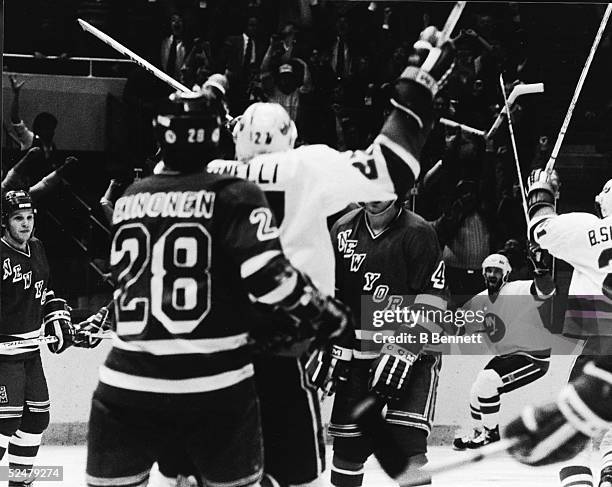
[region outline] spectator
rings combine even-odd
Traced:
[[[186,58],[182,67],[182,78],[187,86],[192,86],[192,89],[199,89],[212,73],[213,66],[211,45],[208,41],[202,38],[196,38],[193,42],[193,46]]]
[[[181,13],[176,12],[171,14],[170,19],[170,35],[164,38],[161,43],[160,58],[160,66],[168,75],[177,80],[182,80],[184,71],[183,66],[191,47],[191,42],[186,38],[185,34],[184,19]]]
[[[338,80],[343,80],[349,77],[352,71],[353,65],[353,50],[350,45],[349,34],[349,27],[348,18],[344,15],[340,15],[336,22],[336,34],[333,42],[330,47],[332,67],[337,76]]]
[[[9,77],[13,94],[10,112],[12,126],[20,146],[20,151],[25,151],[33,147],[38,147],[42,149],[43,154],[42,163],[36,166],[30,176],[37,181],[56,167],[56,146],[54,140],[55,132],[58,122],[55,116],[47,112],[41,112],[35,116],[32,126],[32,130],[30,130],[21,118],[19,113],[20,93],[26,80],[19,81],[13,76]]]
[[[280,104],[289,114],[291,118],[296,124],[299,134],[301,121],[300,116],[300,107],[302,94],[309,93],[312,89],[312,84],[309,71],[305,62],[298,58],[294,58],[288,63],[280,65],[273,76],[274,85],[271,92],[268,97],[268,101]]]
[[[222,69],[228,78],[231,89],[229,95],[230,112],[236,114],[241,114],[248,105],[248,94],[251,83],[257,78],[266,48],[265,42],[260,39],[258,29],[259,22],[257,16],[252,16],[245,20],[244,28],[241,34],[237,36],[230,36],[225,39],[222,56]]]

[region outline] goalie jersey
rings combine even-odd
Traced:
[[[485,338],[489,349],[498,355],[521,353],[541,357],[550,355],[553,337],[551,333],[545,328],[540,315],[538,309],[549,296],[539,296],[533,280],[520,280],[506,283],[502,288],[493,302],[487,290],[482,291],[462,306],[463,310],[473,311],[476,318],[465,325],[467,333],[481,332]]]
[[[112,349],[100,371],[98,394],[113,402],[150,407],[194,407],[210,393],[235,385],[254,375],[247,343],[251,304],[240,275],[247,265],[252,273],[265,266],[271,255],[280,253],[278,230],[262,192],[252,183],[235,178],[205,173],[193,174],[156,174],[131,185],[115,205],[113,216],[113,235],[111,247],[111,267],[116,286],[114,294],[115,302],[116,334]]]
[[[373,156],[373,152],[339,152],[324,145],[311,145],[284,152],[279,152],[257,156],[247,163],[232,161],[213,161],[207,165],[208,172],[229,174],[247,179],[258,184],[265,193],[279,225],[282,245],[287,256],[293,265],[307,274],[322,292],[332,295],[334,290],[334,261],[333,250],[328,231],[326,218],[340,211],[352,202],[383,201],[396,199],[387,171],[386,165]]]
[[[569,294],[564,326],[564,334],[572,337],[605,336],[612,336],[612,216],[601,219],[590,213],[570,213],[540,219],[531,225],[530,233],[537,243],[555,257],[567,261],[574,269],[569,289]]]
[[[0,318],[0,341],[10,341],[37,338],[41,335],[42,317],[42,310],[49,278],[49,267],[42,241],[31,237],[24,252],[16,249],[3,239],[0,245],[0,259],[2,263],[1,299],[0,304],[1,309]],[[28,358],[39,351],[39,345],[8,350],[0,350],[0,360],[13,358],[18,359]]]

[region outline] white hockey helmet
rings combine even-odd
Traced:
[[[506,256],[498,253],[493,253],[495,254],[491,254],[484,259],[482,263],[482,271],[485,276],[485,270],[490,267],[497,268],[502,270],[502,279],[504,282],[507,280],[512,268],[508,259]]]
[[[241,161],[247,161],[257,155],[261,154],[285,151],[293,148],[297,137],[297,129],[286,110],[280,105],[276,103],[269,103],[257,102],[248,107],[234,128],[233,133],[237,159]]]
[[[604,218],[608,216],[612,215],[612,178],[606,182],[601,191],[595,198],[596,208],[601,218]]]

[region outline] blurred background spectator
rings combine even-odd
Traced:
[[[230,116],[238,116],[253,101],[275,101],[284,106],[298,125],[298,143],[323,143],[342,150],[365,149],[371,142],[390,107],[389,96],[394,81],[411,61],[412,44],[425,25],[443,25],[453,2],[363,2],[312,0],[110,0],[27,0],[5,3],[5,53],[36,55],[31,59],[4,57],[5,71],[75,75],[75,56],[118,58],[122,56],[79,28],[75,19],[80,16],[135,51],[190,88],[199,89],[213,73],[226,73],[230,83],[225,87]],[[469,2],[453,34],[457,50],[456,67],[445,88],[434,98],[434,126],[421,155],[423,171],[407,205],[436,225],[453,293],[472,294],[482,287],[480,261],[491,252],[503,248],[518,266],[517,275],[523,275],[525,246],[525,226],[518,175],[506,123],[489,140],[446,126],[445,118],[487,132],[503,105],[498,76],[503,73],[508,94],[517,83],[545,83],[545,94],[521,97],[511,111],[516,135],[521,175],[546,164],[569,100],[603,10],[597,5]],[[150,121],[157,103],[171,88],[137,66],[112,61],[102,75],[122,82],[118,91],[104,99],[104,111],[88,118],[108,118],[108,127],[96,152],[79,155],[88,171],[96,171],[100,179],[83,177],[78,185],[95,215],[97,201],[109,178],[131,179],[134,168],[147,172],[157,159]],[[55,127],[79,140],[79,122],[63,116],[58,106],[47,106],[40,90],[35,107],[22,106],[26,119],[22,124],[19,101],[22,79],[18,76],[8,83],[13,97],[7,114],[11,123],[4,123],[6,161],[19,161],[21,151],[38,144],[45,156],[44,161],[31,164],[41,172],[33,180],[58,166],[67,156],[55,157]],[[612,144],[606,136],[612,123],[612,101],[607,89],[610,36],[604,36],[572,121],[564,147],[579,147],[575,172],[583,171],[580,158],[610,157]],[[88,232],[104,246],[104,239],[73,221],[84,215],[74,214],[62,222],[67,234],[82,235]],[[575,205],[588,191],[571,190],[572,172],[562,175],[565,203]],[[102,62],[87,61],[78,75],[92,82]],[[85,89],[102,97],[99,85]]]

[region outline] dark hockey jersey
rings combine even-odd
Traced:
[[[0,311],[0,341],[9,341],[36,338],[41,334],[42,316],[42,310],[49,278],[49,267],[42,242],[35,238],[31,238],[24,252],[12,247],[3,237],[0,247],[0,259],[2,263],[2,273]],[[0,350],[0,359],[13,358],[23,359],[38,353],[39,345],[8,350]]]
[[[353,313],[356,329],[354,358],[373,358],[377,356],[380,346],[374,337],[374,333],[393,334],[399,323],[389,322],[379,326],[372,321],[372,310],[398,309],[424,306],[446,310],[446,282],[441,252],[435,232],[432,226],[413,212],[403,209],[381,234],[375,235],[369,226],[363,209],[356,209],[341,217],[334,225],[331,232],[336,254],[336,296],[350,307]]]
[[[113,215],[113,237],[111,247],[111,266],[116,285],[115,294],[116,337],[106,363],[101,367],[99,392],[112,401],[153,407],[160,404],[192,407],[209,392],[235,385],[254,374],[247,342],[252,307],[240,277],[246,266],[252,270],[268,261],[267,256],[280,253],[278,230],[263,194],[254,184],[237,178],[205,173],[193,174],[157,174],[133,184],[116,203]]]

